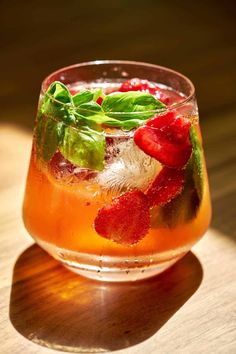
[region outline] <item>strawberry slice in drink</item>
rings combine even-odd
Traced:
[[[101,208],[98,213],[94,223],[95,229],[99,235],[123,245],[131,245],[136,243],[142,239],[147,233],[150,227],[150,223],[149,204],[148,199],[145,194],[138,190],[134,190],[125,193],[119,197],[114,199],[112,203]]]
[[[190,144],[189,130],[190,128],[191,122],[175,111],[170,111],[166,113],[152,118],[146,122],[146,125],[152,127],[159,129],[165,132],[170,138],[171,139],[177,142],[184,143],[188,142]]]
[[[169,111],[169,112],[156,116],[155,116],[147,121],[145,124],[145,125],[159,129],[163,129],[173,124],[177,117],[177,115],[175,111]]]
[[[151,207],[152,206],[163,205],[169,202],[177,196],[182,191],[184,184],[184,170],[172,169],[173,168],[164,167],[149,187],[146,193]]]
[[[136,130],[134,134],[134,141],[145,153],[154,158],[164,165],[171,168],[183,168],[191,157],[192,147],[189,137],[190,121],[182,116],[178,116],[174,111],[150,119],[147,123]]]
[[[137,78],[133,78],[124,82],[123,82],[119,89],[120,92],[136,91],[140,91],[149,93],[153,95],[159,100],[165,104],[168,104],[169,100],[168,96],[155,84],[150,82],[147,80]]]

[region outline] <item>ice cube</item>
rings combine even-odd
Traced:
[[[81,168],[71,163],[71,162],[64,158],[64,156],[58,151],[57,151],[49,162],[48,165],[48,169],[50,173],[55,179],[65,183],[77,183],[80,181],[93,179],[96,175],[96,171],[90,170],[91,169]]]
[[[160,163],[146,154],[134,143],[132,138],[127,139],[115,139],[112,145],[110,141],[107,147],[107,153],[109,157],[106,162],[105,169],[97,175],[96,180],[102,188],[114,192],[120,192],[136,188],[143,191],[147,188],[150,182],[154,179],[161,169],[162,167]]]

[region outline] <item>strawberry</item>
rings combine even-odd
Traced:
[[[149,200],[150,206],[154,206],[166,204],[178,195],[182,190],[184,183],[184,170],[180,170],[164,167],[163,168],[156,178],[151,184],[146,193]]]
[[[103,98],[101,96],[97,98],[96,102],[100,105],[102,104],[103,100]]]
[[[166,104],[168,104],[169,99],[167,95],[155,84],[152,83],[147,80],[135,78],[126,81],[122,83],[119,89],[120,92],[136,91],[140,91],[149,93],[155,96],[157,99]]]
[[[156,159],[164,165],[173,168],[181,168],[185,166],[190,157],[192,150],[192,146],[190,142],[189,135],[190,121],[183,117],[178,115],[175,112],[171,111],[163,115],[157,116],[151,119],[144,125],[137,129],[134,134],[134,142],[148,155]]]
[[[94,225],[96,230],[99,235],[123,245],[131,245],[136,243],[142,239],[148,232],[150,225],[149,202],[145,194],[138,190],[134,190],[125,193],[119,197],[114,199],[112,203],[105,206],[99,210]]]
[[[147,121],[146,124],[148,126],[149,126],[160,129],[166,128],[165,127],[170,125],[175,121],[176,117],[176,112],[174,111],[170,111],[161,115],[155,116]]]
[[[172,141],[181,142],[188,144],[190,144],[189,133],[189,131],[191,124],[190,120],[187,119],[182,116],[175,111],[170,111],[166,113],[158,116],[156,116],[150,119],[146,122],[146,125],[149,126],[160,129],[166,133]]]
[[[191,124],[190,120],[187,119],[181,116],[179,116],[173,123],[166,128],[166,133],[170,136],[173,141],[185,144],[189,146],[191,146],[189,134],[189,131]]]

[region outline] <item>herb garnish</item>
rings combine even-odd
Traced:
[[[130,130],[143,124],[146,120],[155,114],[151,111],[159,110],[163,110],[167,107],[152,95],[148,93],[135,91],[125,92],[114,92],[106,96],[101,89],[97,90],[84,90],[72,96],[66,86],[59,81],[55,81],[49,87],[46,93],[41,99],[36,124],[35,132],[37,151],[38,156],[47,162],[51,159],[55,152],[59,149],[65,158],[71,162],[81,167],[94,169],[101,171],[104,167],[105,145],[105,133],[103,129],[104,126],[120,128],[124,130]],[[100,106],[96,101],[101,96],[104,100]]]

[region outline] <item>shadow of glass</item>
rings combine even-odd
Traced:
[[[10,305],[10,319],[16,330],[29,340],[44,346],[59,350],[74,352],[101,352],[125,348],[139,343],[147,339],[160,329],[191,296],[198,288],[202,279],[203,271],[200,263],[194,254],[190,252],[165,273],[151,279],[134,283],[102,283],[83,278],[73,273],[68,271],[49,256],[37,245],[33,245],[24,251],[17,260],[14,269]]]

